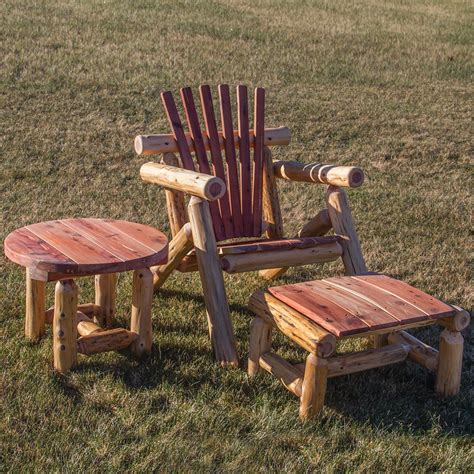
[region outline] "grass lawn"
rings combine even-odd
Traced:
[[[224,1],[33,1],[5,0],[1,3],[2,79],[0,239],[25,224],[61,217],[84,216],[119,218],[151,224],[169,232],[162,189],[140,182],[138,169],[146,159],[133,154],[134,135],[169,130],[159,96],[160,91],[204,83],[261,85],[267,89],[267,126],[287,125],[293,132],[292,145],[274,153],[283,159],[361,165],[367,174],[365,185],[349,194],[368,267],[402,279],[449,302],[472,309],[469,260],[471,197],[473,29],[474,8],[464,1]],[[23,339],[24,271],[1,256],[0,296],[1,412],[1,472],[51,471],[72,472],[111,471],[242,471],[473,472],[474,378],[472,331],[466,333],[461,395],[452,400],[438,400],[423,369],[411,363],[330,380],[326,407],[321,417],[302,426],[297,418],[298,401],[265,373],[250,382],[243,371],[218,369],[210,350],[199,276],[176,274],[153,300],[154,349],[151,358],[141,365],[125,354],[109,353],[82,360],[77,370],[64,377],[53,374],[50,329],[42,342],[34,346]],[[323,206],[323,185],[280,184],[287,235],[292,234]],[[250,315],[244,308],[251,292],[266,285],[253,273],[225,278],[243,368],[245,364]],[[294,269],[279,281],[293,282],[343,273],[338,264]],[[117,310],[126,325],[131,291],[131,275],[121,275]],[[275,345],[284,356],[296,360],[303,354],[278,336]],[[436,347],[439,330],[431,328],[414,332]],[[93,301],[91,278],[80,281],[83,302]],[[53,284],[47,292],[51,304]]]

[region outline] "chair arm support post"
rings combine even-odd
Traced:
[[[345,187],[358,187],[362,185],[364,181],[364,173],[361,168],[352,166],[338,166],[322,164],[306,164],[293,161],[284,161],[274,160],[273,165],[274,173],[277,178],[300,182],[307,182],[327,184]]]
[[[147,162],[140,169],[140,175],[143,181],[150,183],[161,185],[166,188],[184,192],[199,197],[208,201],[213,201],[219,199],[224,195],[226,188],[224,181],[217,177],[184,169],[153,162]]]

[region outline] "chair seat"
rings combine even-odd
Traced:
[[[85,218],[86,219],[68,219],[51,221],[34,224],[15,230],[6,239],[4,245],[6,255],[9,259],[38,273],[46,273],[49,280],[59,279],[64,275],[68,277],[135,270],[166,262],[168,253],[168,244],[166,236],[154,228],[140,224],[118,220]]]
[[[338,277],[321,280],[269,288],[268,292],[282,302],[337,337],[344,337],[399,327],[423,325],[430,321],[453,316],[457,313],[457,309],[403,282],[384,275],[373,274],[349,277]]]

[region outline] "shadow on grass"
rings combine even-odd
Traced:
[[[328,408],[351,418],[363,424],[371,424],[384,430],[420,434],[441,429],[442,433],[460,436],[465,436],[473,433],[472,409],[469,388],[469,373],[470,361],[466,361],[460,396],[442,401],[434,392],[434,376],[418,366],[409,362],[329,380],[326,402]],[[275,390],[272,378],[263,374],[249,382],[243,372],[231,369],[222,369],[215,363],[211,349],[190,345],[188,340],[184,345],[162,343],[159,347],[153,346],[151,356],[141,361],[135,360],[127,350],[121,352],[121,359],[110,362],[92,358],[85,364],[81,364],[75,369],[76,373],[94,373],[95,377],[111,375],[132,390],[146,390],[165,384],[175,387],[184,400],[196,398],[204,386],[216,387],[218,392],[224,391],[232,393],[236,403],[251,405],[258,393],[264,390]],[[56,376],[57,386],[75,402],[81,402],[82,394],[69,380],[67,376]],[[201,295],[173,290],[161,290],[160,297],[176,297],[196,301],[204,313],[204,303]],[[183,323],[171,324],[160,321],[160,331],[178,334],[183,331]],[[170,401],[161,394],[152,404],[157,411],[165,411]],[[279,397],[286,404],[290,398],[296,409],[297,400],[282,388]],[[237,304],[230,304],[231,312],[248,313],[247,307]],[[246,357],[240,359],[240,369],[246,366]]]

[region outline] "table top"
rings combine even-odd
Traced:
[[[350,277],[336,277],[313,281],[268,288],[270,293],[284,303],[302,314],[336,336],[341,337],[386,329],[420,324],[424,321],[454,316],[457,310],[451,306],[406,283],[381,274],[370,274]]]
[[[26,226],[16,230],[7,236],[4,243],[5,255],[12,261],[28,268],[40,279],[54,280],[63,277],[127,271],[151,266],[166,262],[168,255],[168,240],[163,233],[152,227],[140,224],[119,220],[88,218],[69,219],[49,221]],[[45,273],[47,278],[39,278]]]

